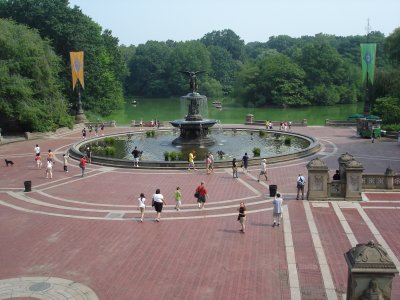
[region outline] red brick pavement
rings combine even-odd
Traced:
[[[258,176],[258,167],[251,167],[249,176],[239,173],[240,180],[231,179],[231,173],[220,170],[215,174],[207,176],[203,171],[194,172],[180,171],[112,170],[96,166],[88,166],[88,176],[82,179],[76,162],[71,161],[69,174],[64,174],[61,163],[55,164],[54,179],[46,181],[43,171],[34,170],[33,147],[37,142],[45,153],[49,148],[58,151],[57,160],[68,145],[81,138],[78,132],[65,137],[22,142],[0,146],[0,157],[12,158],[15,163],[14,167],[0,167],[0,236],[3,247],[0,247],[0,279],[28,276],[46,276],[65,278],[90,286],[101,299],[290,299],[289,279],[283,228],[271,228],[271,202],[257,203],[266,200],[267,187],[254,179]],[[322,128],[308,128],[295,129],[319,137],[324,146],[323,153],[315,155],[323,158],[332,170],[337,169],[337,156],[348,151],[363,163],[367,172],[384,172],[389,153],[393,153],[394,145],[379,143],[372,145],[369,141],[353,138],[354,129]],[[302,201],[287,201],[302,299],[326,299],[326,293]],[[338,296],[346,290],[347,267],[342,254],[351,247],[333,209],[329,208],[311,208]],[[293,199],[296,191],[294,183],[298,173],[306,173],[305,165],[312,158],[307,158],[268,166],[269,184],[276,184],[286,199]],[[382,234],[396,256],[400,256],[398,237],[400,223],[397,210],[367,208],[366,212]],[[147,220],[142,224],[130,218],[137,217],[136,198],[141,191],[149,198],[156,188],[160,188],[168,202],[161,223]],[[375,238],[355,208],[341,208],[342,212],[359,242],[364,242]],[[210,193],[207,210],[197,210],[192,193],[201,180],[205,181]],[[240,226],[236,220],[236,208],[243,199],[250,210],[247,222],[247,233],[241,234],[238,230]],[[173,210],[173,192],[178,184],[182,188],[184,208],[180,213]],[[369,200],[399,200],[398,194],[380,193],[367,193]],[[24,180],[32,180],[33,188],[44,193],[22,193]],[[104,220],[108,212],[122,211],[122,221],[109,219]],[[396,202],[367,202],[361,206],[397,206]],[[400,298],[400,283],[397,276],[393,287],[393,297]],[[101,218],[98,220],[69,218],[65,215]],[[393,158],[391,163],[395,170],[400,169],[400,160]],[[41,202],[32,203],[18,198],[22,195]],[[146,218],[154,218],[155,214],[150,207],[146,213]],[[129,128],[108,129],[108,132],[129,131]],[[371,150],[376,150],[379,156],[371,157]],[[44,214],[31,214],[28,210],[38,211]],[[172,218],[180,216],[191,218],[182,220]],[[5,205],[16,205],[15,210]]]

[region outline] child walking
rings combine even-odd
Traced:
[[[175,192],[175,196],[176,204],[175,208],[178,212],[180,210],[181,202],[181,194],[180,187],[177,187]]]
[[[68,159],[69,157],[68,152],[67,154],[63,154],[64,172],[68,172]]]
[[[41,169],[42,167],[42,163],[40,154],[35,157],[37,169]]]
[[[240,232],[245,233],[245,229],[246,213],[246,208],[244,202],[242,202],[241,201],[240,206],[238,209],[239,213],[237,221],[238,220],[240,222],[241,226]]]
[[[141,193],[139,198],[138,199],[138,210],[140,210],[141,217],[140,222],[143,222],[144,214],[146,205],[145,207],[145,201],[146,201],[144,193]]]

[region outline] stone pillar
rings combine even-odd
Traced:
[[[302,122],[302,126],[308,127],[306,126],[308,126],[307,119],[303,119]]]
[[[345,166],[346,180],[346,185],[345,200],[351,200],[349,201],[357,200],[361,200],[362,184],[362,174],[364,169],[361,163],[353,159],[353,160],[347,162]]]
[[[249,123],[253,123],[254,121],[254,115],[252,114],[247,114],[246,117],[246,124]]]
[[[392,190],[394,187],[394,180],[395,172],[389,167],[388,167],[385,172],[385,181],[386,189],[388,189]]]
[[[354,159],[353,156],[346,152],[347,153],[343,154],[338,158],[339,166],[340,177],[342,181],[345,181],[346,179],[346,170],[345,166],[347,162]]]
[[[307,200],[328,200],[328,188],[329,174],[327,165],[323,161],[318,158],[312,160],[307,164],[308,174],[308,179]]]
[[[383,247],[379,244],[375,244],[374,241],[370,241],[366,244],[359,244],[351,249],[345,254],[345,258],[348,265],[348,275],[347,300],[354,300],[365,299],[367,300],[378,299],[391,300],[392,283],[394,276],[399,273],[395,265]]]

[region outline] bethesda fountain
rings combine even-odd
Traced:
[[[202,114],[208,110],[207,101],[207,97],[198,93],[198,84],[196,75],[205,71],[181,71],[181,73],[188,75],[190,88],[191,92],[186,95],[181,97],[181,105],[186,108],[188,112],[185,118],[176,120],[170,122],[172,126],[180,129],[180,136],[171,142],[175,145],[197,145],[208,146],[214,144],[215,140],[209,135],[209,128],[216,124],[217,121],[213,119],[203,119]]]

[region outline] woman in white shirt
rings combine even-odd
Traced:
[[[138,199],[138,210],[140,210],[141,216],[140,222],[144,222],[143,221],[145,209],[145,203],[146,199],[145,198],[144,193],[141,193],[139,198]]]
[[[50,179],[52,179],[52,172],[53,162],[50,160],[47,161],[46,173],[46,177],[47,179],[50,174]]]
[[[281,193],[277,193],[272,203],[273,203],[273,227],[278,226],[280,225],[280,221],[282,217],[282,206],[283,200],[280,194]]]
[[[152,199],[153,201],[153,206],[154,206],[157,213],[157,216],[156,221],[159,222],[160,220],[163,204],[167,205],[166,204],[166,203],[163,196],[160,192],[160,189],[157,189],[155,194],[154,194]]]

